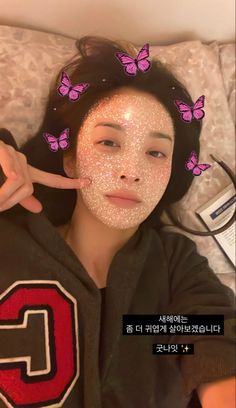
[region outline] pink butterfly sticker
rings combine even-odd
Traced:
[[[178,100],[174,101],[174,102],[178,109],[181,114],[181,119],[185,122],[191,122],[193,118],[193,117],[198,120],[200,120],[205,116],[205,112],[202,109],[204,106],[205,95],[201,95],[203,96],[200,96],[192,107]]]
[[[187,171],[192,171],[193,176],[197,176],[201,175],[202,171],[204,171],[211,167],[211,165],[207,164],[199,164],[198,161],[197,155],[195,151],[192,151],[189,158],[188,159],[185,163],[185,167]]]
[[[88,83],[84,83],[76,84],[73,87],[68,75],[64,72],[62,72],[60,82],[61,80],[61,84],[57,90],[58,90],[59,95],[63,96],[67,96],[68,95],[70,101],[75,102],[80,99],[80,94],[84,93],[90,85]]]
[[[69,146],[69,127],[62,132],[58,138],[48,133],[43,133],[43,136],[49,145],[49,149],[53,152],[57,152],[60,147],[62,150],[66,150]]]
[[[116,52],[115,55],[119,62],[124,66],[124,70],[127,75],[131,76],[135,76],[137,72],[138,69],[143,72],[147,72],[150,68],[151,66],[151,62],[147,59],[149,56],[149,45],[147,42],[141,49],[138,53],[137,58],[133,58],[127,54],[120,52]]]

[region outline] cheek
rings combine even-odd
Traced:
[[[103,179],[107,177],[111,177],[112,171],[114,167],[114,162],[111,157],[110,160],[106,157],[102,157],[97,155],[95,151],[90,151],[87,149],[83,150],[81,149],[77,156],[77,160],[76,165],[77,175],[80,177],[90,177],[92,181],[98,182],[98,181]]]
[[[167,166],[163,166],[163,167],[160,171],[160,179],[164,181],[162,182],[168,183],[171,175],[171,163]]]
[[[94,155],[93,151],[89,148],[85,146],[81,145],[83,146],[78,145],[76,163],[76,169],[82,172],[88,171],[94,167],[94,163],[96,162],[96,158]]]
[[[171,162],[169,162],[167,163],[161,164],[159,165],[152,171],[146,176],[146,181],[147,179],[150,184],[151,182],[154,188],[155,184],[157,186],[163,186],[164,189],[167,185],[170,179],[171,173]]]

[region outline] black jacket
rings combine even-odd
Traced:
[[[73,251],[61,237],[43,212],[36,214],[23,210],[17,214],[6,211],[0,215],[0,406],[27,407],[102,408],[170,408],[200,407],[195,388],[204,382],[214,381],[235,375],[235,322],[233,301],[233,291],[222,284],[210,268],[206,259],[197,253],[195,244],[188,238],[179,234],[155,230],[141,226],[125,245],[114,256],[109,270],[103,312],[103,323],[100,344],[101,293]],[[224,335],[202,335],[190,336],[164,335],[130,336],[122,335],[122,314],[205,314],[225,314]],[[192,356],[152,355],[152,343],[194,343],[195,352]]]

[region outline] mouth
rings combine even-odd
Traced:
[[[117,196],[113,196],[107,195],[106,196],[109,201],[117,206],[124,208],[130,208],[136,206],[140,204],[140,201],[135,200],[126,198],[122,198]]]

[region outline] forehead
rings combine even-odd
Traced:
[[[172,119],[170,115],[163,105],[151,95],[145,93],[133,91],[126,92],[122,91],[117,91],[114,95],[105,97],[90,109],[84,123],[84,127],[94,127],[96,123],[98,123],[100,119],[104,119],[119,123],[128,128],[130,127],[135,128],[145,127],[146,130],[160,131],[164,131],[170,135],[174,135],[174,128]]]

